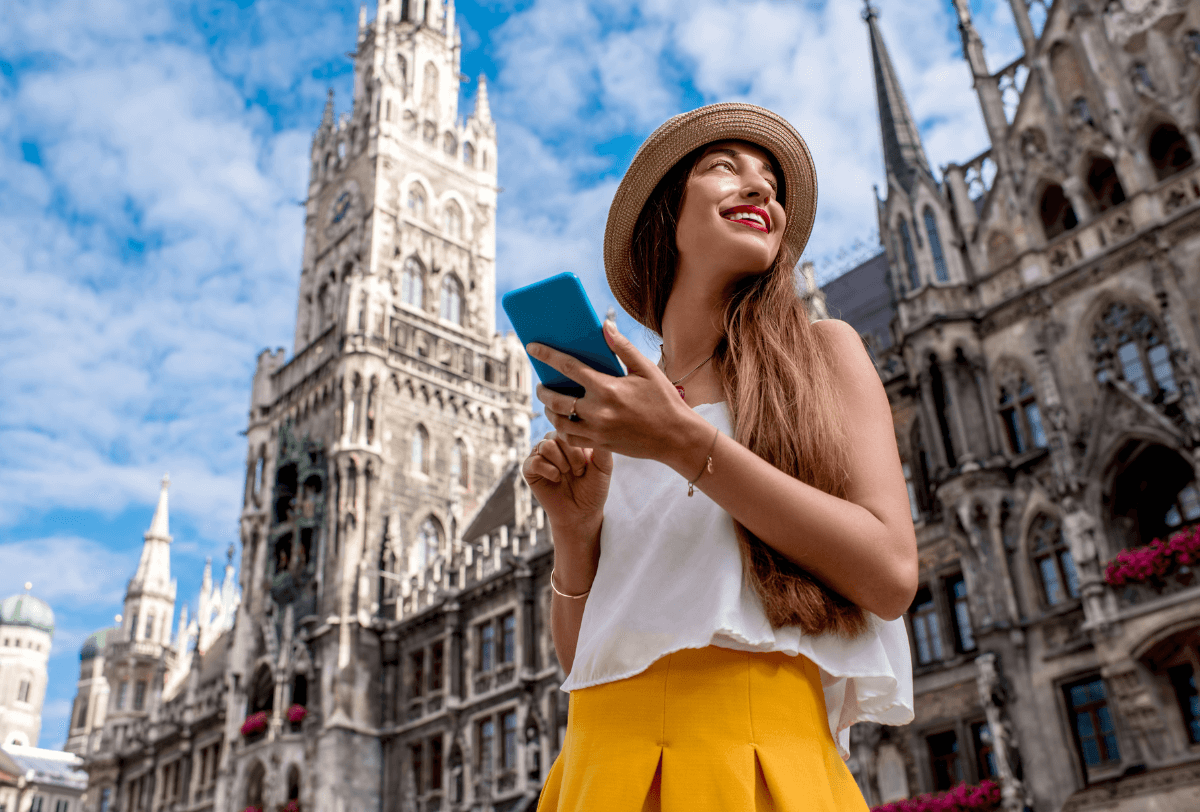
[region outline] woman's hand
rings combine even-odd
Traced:
[[[609,346],[627,367],[627,376],[615,377],[599,372],[571,356],[540,344],[527,345],[529,354],[582,385],[587,392],[578,398],[554,392],[539,384],[536,397],[546,406],[545,416],[555,427],[557,436],[572,447],[598,449],[631,457],[656,459],[672,466],[685,465],[696,455],[680,441],[694,433],[684,429],[702,419],[690,409],[661,370],[618,332],[614,322],[604,321],[604,334]],[[578,421],[569,419],[574,412]]]
[[[550,432],[534,448],[522,465],[522,473],[538,501],[547,514],[553,528],[572,528],[584,532],[578,535],[590,535],[586,531],[601,521],[609,487],[613,465],[611,453],[603,450],[584,449],[571,446],[558,436],[558,432]]]

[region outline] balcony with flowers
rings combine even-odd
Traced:
[[[1147,545],[1122,551],[1105,567],[1105,582],[1117,592],[1119,602],[1124,606],[1144,604],[1191,589],[1195,580],[1195,568],[1200,562],[1200,523],[1176,531],[1165,540],[1156,538]]]
[[[871,812],[992,812],[1000,809],[1001,793],[999,785],[992,780],[986,780],[977,785],[961,784],[943,793],[930,793],[917,796],[913,798],[895,801],[874,807]]]

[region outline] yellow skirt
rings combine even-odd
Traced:
[[[838,752],[828,725],[819,669],[809,660],[780,653],[749,653],[712,646],[675,652],[660,659],[639,675],[572,692],[564,747],[551,768],[539,801],[538,812],[763,812],[864,812],[868,806]]]

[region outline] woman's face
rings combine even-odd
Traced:
[[[687,181],[677,220],[676,240],[680,259],[678,272],[685,277],[697,273],[718,275],[728,284],[746,276],[761,274],[770,268],[780,249],[786,219],[783,207],[777,199],[778,184],[769,153],[761,148],[743,141],[725,141],[710,145],[696,163]]]

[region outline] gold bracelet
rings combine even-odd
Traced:
[[[554,575],[555,577],[555,569],[552,568],[550,583],[553,591],[558,595],[564,598],[571,599],[580,599],[585,597],[591,592],[590,588],[587,590],[581,593],[573,595],[565,593],[559,590],[555,584]]]
[[[697,482],[705,472],[713,473],[712,462],[712,454],[719,436],[721,432],[718,427],[715,433],[704,464],[694,479],[688,482],[688,497],[693,496],[695,482]]]

